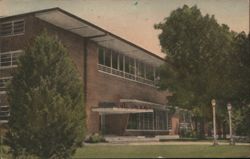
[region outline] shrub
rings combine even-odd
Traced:
[[[88,143],[93,143],[106,142],[105,138],[101,135],[97,133],[95,133],[90,136],[86,138],[85,142]]]
[[[17,69],[9,86],[8,91],[10,110],[11,115],[9,121],[9,131],[7,135],[7,143],[14,158],[22,156],[35,156],[46,159],[55,158],[69,158],[81,144],[84,138],[84,115],[82,83],[76,68],[63,45],[54,38],[50,37],[46,32],[35,38],[33,44],[25,50],[25,54],[20,57]]]

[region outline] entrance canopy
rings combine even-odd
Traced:
[[[122,114],[137,113],[146,113],[151,112],[152,114],[153,110],[154,109],[141,109],[125,108],[114,107],[112,108],[92,108],[92,111],[101,113],[102,114]]]
[[[51,9],[37,12],[35,15],[38,18],[42,20],[69,31],[91,40],[104,47],[106,47],[131,57],[139,59],[154,66],[158,66],[164,63],[164,60],[160,57],[151,52],[148,51],[130,42],[99,27],[78,17],[59,8],[53,8]]]
[[[168,106],[161,104],[151,102],[145,101],[134,99],[120,99],[120,103],[131,104],[138,106],[145,106],[151,108],[164,110],[168,110]]]
[[[104,114],[120,114],[137,113],[146,113],[150,112],[153,113],[153,109],[164,110],[168,110],[167,107],[167,106],[161,104],[145,101],[134,99],[120,99],[119,103],[111,102],[101,102],[99,103],[99,107],[93,108],[92,107],[92,111],[97,112]]]

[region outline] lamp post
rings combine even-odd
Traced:
[[[230,145],[235,145],[232,135],[232,124],[231,115],[232,107],[231,103],[228,103],[227,106],[229,117],[229,123],[230,137]]]
[[[216,145],[218,145],[218,144],[216,136],[216,116],[215,109],[216,103],[215,99],[212,99],[211,104],[212,104],[213,114],[213,132],[214,132],[213,134],[214,138],[213,143],[214,147]]]

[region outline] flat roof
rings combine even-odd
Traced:
[[[163,65],[166,59],[162,58],[155,54],[137,45],[106,30],[87,21],[62,9],[57,7],[49,9],[37,11],[27,13],[5,17],[1,17],[0,20],[2,20],[18,16],[24,16],[28,14],[32,14],[36,17],[42,20],[52,24],[65,30],[72,32],[81,36],[82,37],[87,38],[95,42],[101,46],[108,48],[126,55],[140,60],[150,64],[154,66],[158,66]]]

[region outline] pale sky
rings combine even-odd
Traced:
[[[237,32],[243,31],[248,32],[249,30],[249,0],[0,0],[0,16],[7,16],[55,7],[59,7],[86,20],[134,43],[152,52],[162,56],[158,36],[161,31],[153,29],[154,24],[161,22],[164,18],[169,16],[170,12],[186,4],[190,6],[197,5],[203,15],[207,14],[214,15],[218,22],[226,24],[233,30]]]

